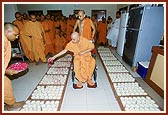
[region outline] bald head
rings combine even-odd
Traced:
[[[81,13],[82,13],[84,16],[85,12],[84,10],[80,10],[78,13],[78,14]]]
[[[77,32],[73,32],[71,35],[72,42],[75,43],[79,42],[79,33]]]
[[[80,21],[84,20],[85,16],[85,12],[82,10],[81,9],[78,13],[79,20],[82,20]]]
[[[20,21],[22,21],[22,16],[20,12],[16,12],[15,14],[15,18]]]
[[[79,34],[78,32],[74,32],[71,34],[71,38],[73,38],[80,35]]]
[[[11,23],[5,23],[4,26],[4,34],[7,38],[9,41],[13,41],[18,38],[19,32],[19,30],[17,26]]]
[[[8,23],[8,22],[4,24],[4,28],[5,30],[9,29],[13,29],[14,27],[19,28],[17,26],[11,23]]]
[[[30,19],[32,22],[36,22],[36,15],[32,14],[30,15]]]

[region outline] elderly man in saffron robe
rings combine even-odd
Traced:
[[[77,78],[78,82],[77,84],[74,84],[74,88],[77,89],[79,89],[83,87],[83,82],[87,82],[87,87],[91,88],[95,88],[97,84],[92,81],[92,76],[95,66],[95,59],[91,56],[91,52],[94,48],[94,44],[92,43],[87,39],[82,36],[78,35],[80,34],[76,32],[73,32],[71,35],[71,41],[66,45],[65,49],[60,52],[54,56],[48,59],[52,60],[56,59],[58,57],[64,54],[68,51],[73,52],[74,56],[74,61],[73,59],[74,67],[75,77]]]

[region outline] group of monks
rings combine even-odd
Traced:
[[[16,12],[15,15],[16,20],[13,21],[13,24],[17,25],[19,29],[20,33],[19,40],[21,43],[22,48],[25,56],[29,59],[30,62],[34,62],[38,64],[40,60],[45,63],[46,61],[46,57],[48,54],[53,55],[59,52],[63,49],[64,49],[66,45],[71,39],[71,33],[77,31],[81,34],[81,30],[79,29],[84,28],[85,32],[83,36],[87,38],[92,39],[98,44],[103,44],[104,46],[107,42],[106,36],[107,34],[107,25],[108,25],[106,20],[103,16],[102,21],[97,21],[95,16],[90,17],[92,19],[86,18],[85,23],[82,27],[78,26],[79,24],[77,23],[79,23],[75,15],[69,15],[69,17],[63,16],[54,16],[49,14],[45,15],[35,16],[37,15],[32,14],[28,17],[24,12],[23,16],[20,12]],[[79,14],[77,18],[80,18]],[[90,33],[92,34],[88,33],[88,32],[92,32]],[[91,26],[92,28],[89,27]],[[86,30],[88,31],[87,33]]]
[[[54,60],[58,57],[64,54],[68,51],[69,51],[73,52],[74,56],[74,61],[73,59],[75,76],[77,78],[78,82],[77,84],[73,84],[73,88],[75,89],[79,89],[83,88],[83,83],[86,82],[87,82],[87,87],[90,88],[95,88],[97,87],[97,83],[92,81],[93,72],[95,67],[95,63],[96,63],[95,59],[92,57],[91,52],[92,51],[94,50],[95,46],[93,41],[95,41],[95,35],[97,31],[98,33],[98,43],[103,43],[103,46],[106,42],[106,40],[107,24],[105,18],[102,18],[102,21],[101,21],[97,23],[95,19],[94,21],[95,17],[92,17],[92,20],[86,17],[85,14],[86,13],[82,10],[81,9],[78,13],[78,19],[77,19],[73,29],[73,33],[71,35],[71,41],[67,43],[67,44],[64,50],[63,50],[57,54],[50,58],[50,60]],[[78,32],[76,32],[76,29],[78,29]]]
[[[20,33],[20,41],[25,55],[29,60],[31,62],[35,62],[38,64],[39,61],[46,62],[46,55],[49,54],[53,55],[61,51],[65,47],[66,43],[70,41],[71,40],[70,35],[72,33],[74,25],[75,25],[76,19],[72,17],[72,15],[69,16],[68,20],[65,19],[65,16],[58,16],[56,17],[50,16],[50,14],[45,15],[47,16],[41,15],[39,20],[38,18],[38,21],[36,15],[32,14],[28,17],[30,18],[23,19],[23,17],[20,12],[16,12],[15,15],[16,20],[13,21],[13,24],[17,25],[19,27]]]
[[[70,15],[68,19],[64,16],[57,16],[55,17],[48,14],[46,16],[42,15],[37,18],[35,14],[31,14],[28,18],[26,14],[22,15],[20,12],[16,12],[15,15],[16,20],[12,22],[14,24],[6,24],[4,28],[4,56],[5,74],[11,74],[9,75],[17,74],[17,72],[7,69],[11,56],[11,46],[10,41],[14,41],[19,35],[19,40],[21,43],[24,54],[29,60],[31,62],[39,63],[40,59],[43,63],[47,62],[46,57],[49,53],[52,55],[51,59],[53,60],[60,56],[68,51],[74,52],[74,61],[73,59],[75,75],[79,83],[73,85],[75,89],[79,89],[83,88],[83,82],[87,82],[87,88],[95,88],[98,86],[92,80],[92,76],[95,66],[96,60],[91,56],[91,52],[95,47],[94,43],[89,41],[97,41],[97,43],[101,43],[105,44],[107,42],[106,38],[107,30],[107,23],[104,17],[101,22],[97,22],[94,16],[90,19],[85,17],[85,12],[82,10],[78,12],[78,20],[74,15]],[[11,80],[4,75],[4,101],[6,105],[7,110],[12,110],[20,107],[24,105],[25,101],[16,102],[15,98],[13,94],[13,90]],[[96,33],[98,36],[97,38]]]

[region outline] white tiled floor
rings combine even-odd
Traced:
[[[47,64],[41,63],[38,65],[33,64],[35,63],[30,63],[29,66],[29,72],[25,75],[16,79],[12,80],[12,82],[15,98],[16,96],[16,101],[19,101],[26,100],[30,95],[40,81],[44,75],[45,73],[48,69]]]
[[[87,88],[86,84],[83,84],[84,87],[81,89],[73,89],[72,85],[71,76],[71,72],[70,74],[62,103],[62,105],[60,111],[63,112],[71,111],[76,112],[93,112],[91,111],[106,112],[104,111],[110,112],[121,111],[117,101],[115,98],[105,72],[99,58],[97,55],[96,63],[98,67],[97,81],[98,87],[94,89],[91,89]],[[47,71],[48,69],[47,64],[41,63],[38,65],[33,64],[35,63],[30,63],[29,66],[29,72],[25,75],[16,79],[12,80],[13,85],[14,95],[16,97],[16,101],[20,101],[24,100],[26,101],[29,96]],[[143,85],[143,86],[146,91],[158,104],[163,110],[164,108],[164,100],[151,88],[142,80],[136,72],[131,72],[130,67],[124,62],[122,60],[120,56],[116,54],[115,50],[113,50],[114,55],[118,58],[133,75],[138,82]]]
[[[98,87],[94,89],[91,89],[87,88],[86,84],[83,84],[83,89],[80,89],[76,90],[72,88],[72,84],[71,77],[69,77],[69,79],[62,106],[61,111],[120,111],[120,108],[117,102],[113,93],[110,85],[105,72],[101,63],[99,59],[97,57],[97,61],[96,61],[98,69],[97,74],[97,79]]]

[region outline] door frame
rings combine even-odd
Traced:
[[[91,10],[91,16],[96,16],[96,20],[98,21],[102,21],[101,20],[103,16],[102,15],[100,16],[98,15],[103,14],[104,14],[104,18],[106,18],[107,14],[107,10]]]

